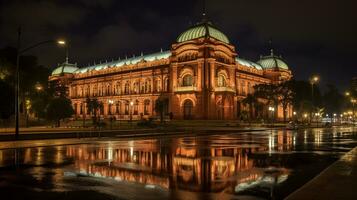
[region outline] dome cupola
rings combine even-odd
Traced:
[[[229,40],[227,36],[222,32],[215,27],[212,23],[208,21],[205,21],[200,23],[190,28],[179,35],[176,41],[179,43],[195,39],[205,37],[210,37],[225,43],[229,44]]]
[[[275,55],[274,54],[273,49],[271,49],[271,54],[268,56],[262,56],[257,62],[259,65],[263,67],[263,69],[280,69],[289,70],[289,68],[287,64],[282,60],[281,56],[279,57]]]

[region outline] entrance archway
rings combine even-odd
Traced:
[[[190,100],[185,100],[184,104],[183,105],[183,115],[184,119],[192,119],[193,111],[193,102]]]

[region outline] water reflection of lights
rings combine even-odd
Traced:
[[[259,185],[268,185],[272,186],[277,184],[281,184],[283,182],[287,180],[289,172],[286,168],[276,169],[277,171],[274,173],[264,173],[262,169],[258,168],[253,168],[251,172],[248,176],[244,177],[238,177],[237,183],[238,181],[238,183],[235,187],[234,191],[238,193],[239,192],[255,187]]]
[[[321,146],[320,145],[322,141],[322,135],[323,137],[322,131],[319,131],[319,130],[315,132],[314,137],[314,141],[317,146]]]
[[[272,152],[275,145],[275,136],[272,134],[270,134],[269,137],[269,154],[270,156]]]

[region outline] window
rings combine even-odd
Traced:
[[[124,93],[127,94],[129,94],[129,82],[126,82],[125,85]]]
[[[151,86],[150,79],[147,79],[145,82],[145,93],[150,93],[151,91]]]
[[[193,79],[192,75],[188,74],[184,76],[183,79],[183,84],[181,85],[186,86],[193,86]]]
[[[149,112],[150,100],[145,100],[144,103],[144,115],[149,115]]]
[[[112,113],[111,108],[112,110],[112,104],[110,102],[108,105],[108,114],[111,115]]]
[[[83,112],[83,106],[84,105],[80,104],[80,113],[82,116]]]
[[[134,115],[138,115],[138,110],[139,102],[137,101],[135,101],[134,108]]]
[[[115,112],[116,114],[120,114],[120,108],[121,104],[119,101],[116,105],[116,108]]]
[[[164,91],[167,92],[168,92],[168,89],[169,81],[167,77],[164,81]]]
[[[218,77],[218,81],[217,79],[218,83],[217,82],[218,87],[225,87],[226,86],[226,82],[225,77],[223,74],[219,74]]]
[[[160,92],[161,88],[161,83],[160,79],[157,79],[155,82],[155,90],[156,92]]]
[[[93,96],[97,96],[97,85],[94,85],[93,90]]]
[[[125,115],[128,115],[129,113],[129,102],[126,102],[125,107]]]
[[[120,82],[117,82],[115,88],[116,91],[115,92],[116,95],[120,95],[121,92],[120,87]]]
[[[133,93],[135,94],[139,93],[139,83],[137,82],[135,82],[133,86]]]

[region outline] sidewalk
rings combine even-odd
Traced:
[[[309,182],[299,189],[288,196],[285,200],[298,200],[302,199],[307,200],[318,200],[322,199],[347,200],[357,199],[357,147],[356,147],[347,153],[339,160],[334,163]]]

